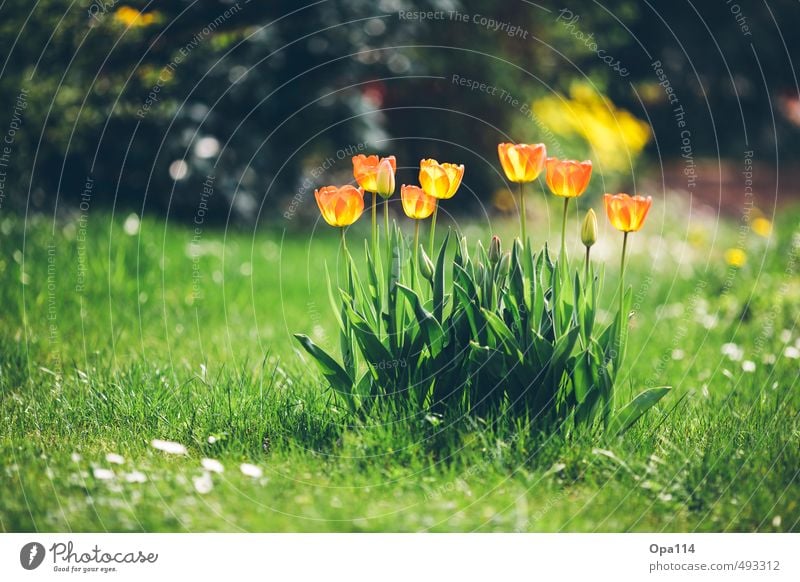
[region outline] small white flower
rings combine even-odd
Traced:
[[[715,315],[707,314],[700,317],[700,321],[701,325],[706,329],[710,330],[716,327],[718,323],[718,319]]]
[[[144,483],[148,480],[145,474],[139,471],[135,470],[125,475],[125,480],[129,483]]]
[[[671,356],[673,360],[683,360],[685,356],[685,352],[683,350],[679,349],[674,349],[672,352]]]
[[[77,463],[81,461],[82,460],[82,456],[78,453],[77,452],[73,452],[71,455],[71,458],[72,462]]]
[[[792,337],[791,331],[787,329],[783,329],[780,333],[779,338],[781,342],[785,344],[790,342]]]
[[[98,468],[94,468],[93,473],[94,477],[99,480],[110,480],[114,478],[114,472],[108,469]]]
[[[240,465],[241,472],[245,475],[254,478],[260,478],[263,474],[262,470],[258,466],[248,463],[244,463]]]
[[[207,458],[202,458],[201,463],[202,467],[207,471],[215,473],[223,473],[224,469],[223,465],[218,460]]]
[[[800,349],[793,346],[787,346],[784,351],[784,357],[791,359],[796,359],[800,358]]]
[[[773,527],[777,528],[781,526],[782,520],[781,516],[777,515],[773,518],[772,523]]]
[[[744,372],[750,373],[755,372],[756,368],[756,366],[755,362],[748,360],[746,360],[742,362],[742,368]]]
[[[157,439],[151,440],[151,445],[158,450],[171,454],[180,455],[188,454],[185,446],[176,442]]]
[[[126,219],[123,225],[123,230],[127,235],[132,236],[138,234],[140,227],[140,220],[137,215],[132,213]]]
[[[217,441],[217,437],[213,435],[212,435],[207,438],[207,442],[210,444],[215,444]]]
[[[744,350],[734,343],[724,343],[721,348],[721,353],[726,356],[733,361],[740,361],[744,354]]]
[[[122,456],[116,453],[107,453],[106,458],[107,462],[119,465],[124,464],[125,460]]]
[[[210,473],[204,472],[202,475],[193,479],[193,483],[196,491],[200,494],[206,494],[210,492],[213,488],[213,482]]]
[[[762,357],[762,361],[764,364],[771,365],[775,364],[776,360],[776,356],[773,354],[766,354]]]

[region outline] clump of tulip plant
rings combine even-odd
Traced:
[[[473,250],[465,237],[448,232],[438,249],[434,248],[438,203],[456,195],[464,175],[464,166],[425,158],[420,162],[419,185],[401,185],[400,194],[404,213],[414,221],[414,237],[408,237],[388,218],[388,201],[395,192],[395,158],[360,155],[352,159],[357,186],[328,186],[314,192],[322,215],[329,225],[341,228],[346,270],[343,285],[329,285],[331,303],[340,331],[341,357],[328,353],[304,334],[295,335],[304,349],[314,358],[334,392],[354,414],[367,415],[376,410],[407,412],[456,410],[460,413],[511,411],[526,415],[538,426],[601,428],[616,434],[627,429],[670,390],[667,386],[645,390],[623,405],[618,404],[615,386],[624,362],[631,292],[623,283],[628,236],[642,227],[653,200],[649,197],[605,194],[604,207],[612,226],[623,233],[618,306],[612,322],[603,326],[597,320],[600,277],[593,267],[590,252],[598,237],[597,217],[590,208],[581,227],[581,240],[587,250],[581,266],[573,269],[566,252],[566,225],[569,202],[585,193],[591,178],[592,163],[547,158],[545,144],[505,144],[498,145],[499,161],[509,181],[520,184],[520,235],[505,250],[499,237],[493,237],[486,248],[479,240]],[[560,252],[556,258],[547,246],[534,251],[526,235],[525,184],[535,181],[544,171],[550,192],[564,199]],[[363,280],[347,247],[345,230],[363,214],[365,191],[372,195],[372,241],[364,241],[366,262]],[[430,218],[428,251],[420,241],[420,224]],[[377,221],[377,196],[384,200],[383,236]]]

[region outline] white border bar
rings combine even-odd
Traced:
[[[212,580],[229,582],[251,580],[297,580],[363,582],[456,581],[502,582],[521,580],[591,581],[602,580],[624,581],[719,580],[800,580],[800,534],[41,534],[0,534],[0,581],[80,580]],[[29,571],[21,566],[21,549],[34,541],[45,547],[45,556],[38,567]],[[116,563],[120,560],[152,558],[151,554],[158,554],[153,563]],[[725,564],[734,564],[733,569],[719,570]],[[85,567],[99,570],[84,572]],[[101,572],[104,567],[115,571]]]

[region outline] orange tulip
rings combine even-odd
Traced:
[[[534,182],[544,168],[546,157],[546,149],[544,144],[522,144],[500,143],[498,147],[498,155],[505,174],[510,181],[518,183]]]
[[[439,164],[436,160],[430,159],[422,159],[420,165],[419,180],[422,188],[426,194],[437,199],[448,199],[454,196],[461,182],[464,172],[464,166],[448,163]]]
[[[643,225],[652,203],[652,197],[634,196],[632,197],[624,193],[614,195],[606,193],[604,196],[604,203],[607,215],[613,227],[625,233],[639,231]]]
[[[346,185],[341,187],[329,186],[315,190],[315,197],[323,218],[330,226],[341,227],[352,225],[359,217],[364,209],[364,190],[350,185]]]
[[[403,208],[407,216],[413,219],[419,220],[429,218],[436,207],[437,199],[426,194],[420,187],[411,185],[401,185],[401,197]]]
[[[389,156],[384,158],[380,158],[376,155],[365,156],[364,154],[360,154],[352,158],[354,176],[357,182],[366,192],[379,193],[378,172],[382,162],[387,161],[391,169],[391,192],[385,193],[386,187],[380,189],[385,192],[380,192],[382,196],[387,197],[393,193],[394,187],[394,172],[396,172],[396,161],[395,156]],[[388,169],[384,163],[384,172]]]
[[[583,194],[589,183],[592,171],[592,162],[587,160],[582,162],[571,160],[559,160],[558,158],[552,157],[546,159],[546,181],[552,193],[557,196],[561,197],[570,198],[577,197]]]

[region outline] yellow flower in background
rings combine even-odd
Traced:
[[[745,265],[747,259],[746,254],[742,249],[738,248],[730,248],[725,251],[724,256],[725,260],[727,264],[734,267],[739,268]]]
[[[585,84],[574,84],[570,90],[570,99],[559,95],[551,95],[535,101],[532,106],[533,113],[555,134],[563,137],[580,136],[588,142],[592,149],[592,155],[602,168],[612,170],[624,170],[629,168],[631,163],[642,151],[650,139],[651,131],[649,124],[637,118],[626,110],[618,108],[607,98]]]
[[[145,27],[151,25],[156,21],[158,14],[157,12],[153,12],[143,13],[136,9],[129,6],[122,6],[114,12],[114,19],[118,22],[126,26],[135,27]]]
[[[772,231],[772,224],[770,220],[762,216],[759,216],[752,221],[751,227],[753,231],[758,235],[765,238],[769,237]]]
[[[512,193],[508,189],[504,188],[495,191],[492,195],[492,204],[494,208],[501,212],[511,212],[515,210],[517,206],[517,203]]]

